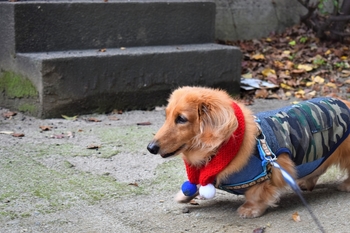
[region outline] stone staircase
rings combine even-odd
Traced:
[[[28,114],[43,118],[58,117],[62,114],[72,115],[96,112],[106,112],[116,109],[126,110],[141,109],[150,109],[155,106],[165,104],[169,93],[178,86],[189,85],[197,85],[223,88],[236,95],[239,91],[241,52],[236,47],[213,44],[215,29],[215,3],[211,1],[183,1],[179,0],[157,1],[89,1],[22,1],[16,2],[0,1],[0,106],[22,111]]]

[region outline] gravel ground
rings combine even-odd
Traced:
[[[244,197],[219,191],[213,200],[196,200],[197,205],[174,203],[173,197],[186,177],[184,166],[179,158],[162,159],[147,152],[146,147],[152,136],[162,124],[164,120],[164,110],[126,112],[122,114],[102,115],[89,115],[79,116],[76,120],[58,119],[50,119],[44,120],[18,114],[10,118],[1,117],[3,113],[7,113],[8,109],[0,109],[0,226],[0,232],[187,232],[252,232],[256,229],[265,228],[265,232],[319,232],[307,210],[295,194],[287,190],[278,207],[269,209],[264,216],[254,219],[240,219],[235,210],[244,202]],[[322,177],[319,184],[313,192],[304,192],[304,196],[327,232],[349,232],[350,216],[348,212],[350,208],[349,194],[336,191],[335,186],[345,177],[335,169],[331,169],[326,175]],[[257,100],[251,107],[255,112],[285,106],[291,101],[267,100]],[[301,221],[297,223],[291,219],[294,212],[299,214]],[[24,137],[13,137],[10,132],[23,133]],[[46,126],[47,131],[42,130],[39,126]],[[151,124],[137,124],[147,122]]]

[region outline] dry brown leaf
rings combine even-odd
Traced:
[[[295,89],[290,86],[284,83],[282,83],[280,84],[281,88],[288,90],[292,90]]]
[[[296,67],[300,70],[310,71],[313,70],[313,66],[308,64],[300,64]]]
[[[263,98],[263,99],[267,98],[269,94],[267,90],[265,89],[257,89],[255,92],[255,97],[258,98]]]
[[[101,147],[100,145],[91,144],[87,146],[87,149],[97,149]]]
[[[98,119],[93,117],[91,117],[87,119],[89,122],[100,122],[102,121]]]
[[[301,70],[297,69],[293,69],[291,72],[291,73],[296,74],[301,74],[307,72],[303,69],[299,69]]]
[[[139,187],[138,183],[134,182],[136,183],[130,183],[127,185],[136,186],[134,187]]]
[[[11,117],[17,115],[17,113],[15,112],[9,111],[2,114],[5,118],[13,118]]]
[[[22,133],[13,133],[12,136],[15,137],[23,137],[26,136]]]
[[[295,97],[303,99],[305,94],[305,91],[304,90],[300,90],[294,93],[294,95]]]
[[[52,126],[49,126],[45,125],[43,126],[39,126],[39,128],[43,131],[48,131],[52,129]]]
[[[338,86],[334,83],[330,83],[330,82],[326,84],[327,87],[328,85],[328,87],[336,89],[337,87]]]
[[[263,54],[256,54],[251,57],[253,60],[264,60],[265,58]]]
[[[276,73],[275,70],[271,69],[267,69],[269,68],[262,70],[262,72],[261,73],[266,77],[272,74],[273,75],[277,74]]]
[[[300,222],[301,220],[300,216],[299,216],[298,212],[296,212],[292,214],[292,219],[296,222]]]

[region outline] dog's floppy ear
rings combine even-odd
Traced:
[[[205,100],[199,104],[198,108],[198,112],[200,124],[200,132],[199,139],[207,146],[211,146],[216,147],[220,145],[223,141],[228,140],[231,135],[237,128],[238,124],[232,106],[219,100],[211,100],[207,102]]]

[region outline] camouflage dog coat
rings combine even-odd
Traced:
[[[260,113],[256,115],[262,131],[271,150],[277,157],[283,153],[287,153],[295,164],[296,166],[298,178],[302,178],[311,173],[321,165],[349,135],[350,113],[348,108],[344,103],[339,100],[331,98],[317,98],[280,109]],[[250,157],[248,164],[239,172],[232,174],[226,179],[222,183],[218,188],[237,194],[244,194],[246,188],[259,181],[270,178],[266,166],[266,162],[259,154],[258,149],[255,149],[254,155]]]

